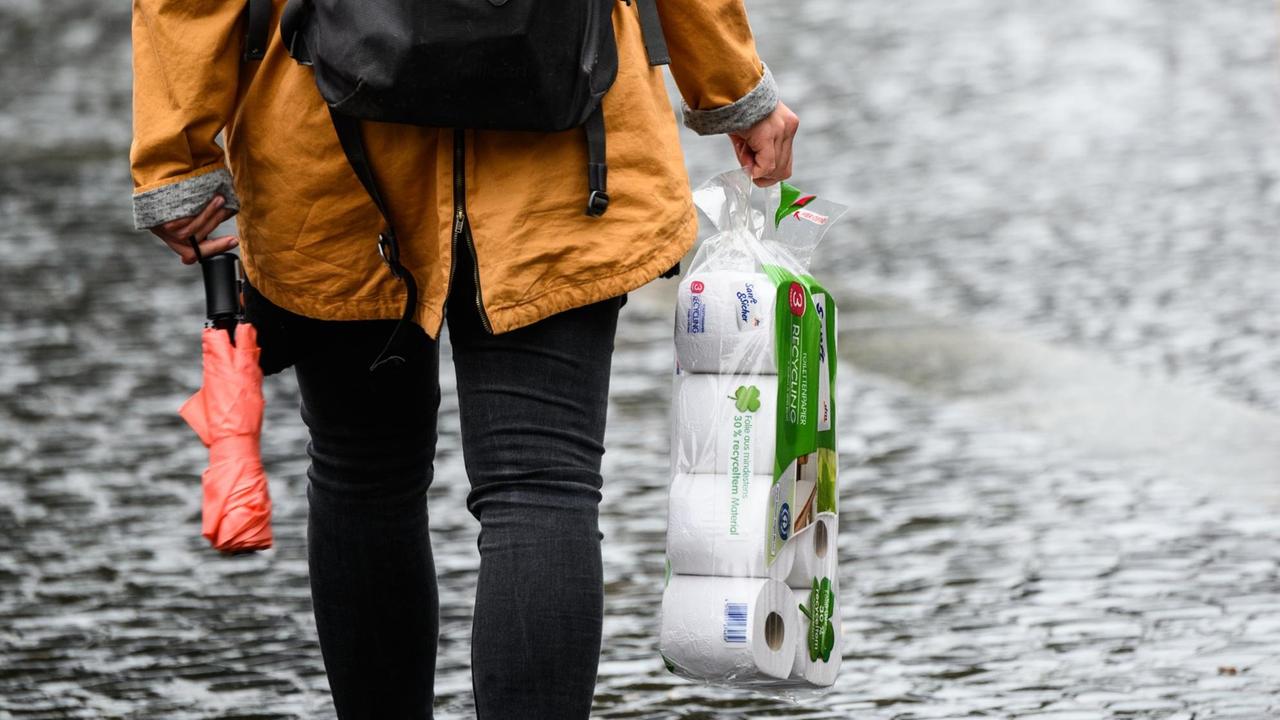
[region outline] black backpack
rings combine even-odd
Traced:
[[[611,15],[616,0],[288,0],[280,24],[282,39],[294,60],[314,68],[316,84],[329,109],[341,144],[354,170],[388,224],[378,239],[379,252],[410,293],[403,320],[411,318],[417,292],[412,275],[399,263],[396,236],[373,175],[360,133],[360,119],[428,126],[519,131],[557,132],[583,126],[588,148],[586,215],[598,217],[609,208],[602,99],[616,78],[618,59]],[[248,36],[245,60],[260,60],[266,50],[272,7],[271,0],[248,0]],[[655,0],[623,0],[637,4],[651,66],[669,63]]]

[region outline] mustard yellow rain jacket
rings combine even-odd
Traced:
[[[454,252],[475,252],[483,314],[494,333],[511,330],[565,310],[616,296],[645,284],[676,264],[695,240],[696,225],[674,117],[659,69],[648,66],[636,8],[618,1],[613,13],[620,65],[617,80],[604,99],[611,204],[603,218],[586,217],[586,147],[581,129],[552,134],[466,130],[460,172],[465,198],[455,197],[454,130],[365,122],[364,132],[378,183],[388,201],[401,246],[401,260],[421,284],[415,320],[434,338],[440,330]],[[404,289],[382,264],[375,245],[383,220],[348,165],[310,71],[291,60],[275,28],[285,1],[276,0],[271,43],[262,62],[242,62],[245,0],[133,0],[134,138],[131,153],[135,223],[141,229],[194,214],[217,192],[237,214],[248,279],[271,301],[298,314],[321,319],[393,319],[403,312]],[[757,55],[742,0],[659,0],[659,7],[672,61],[670,67],[684,100],[684,123],[702,135],[743,130],[769,114],[778,103],[775,83]],[[461,207],[469,220],[472,240],[454,245],[453,223]],[[226,151],[215,141],[222,132]]]

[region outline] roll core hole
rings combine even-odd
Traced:
[[[782,646],[785,635],[785,629],[783,618],[776,612],[771,612],[766,616],[765,629],[765,637],[766,643],[770,649],[775,651],[779,650]]]
[[[828,544],[829,540],[827,527],[825,523],[820,522],[814,527],[813,537],[815,546],[814,550],[817,557],[824,559],[828,551]]]

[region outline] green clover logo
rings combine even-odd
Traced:
[[[831,654],[835,646],[835,630],[831,618],[836,605],[830,578],[822,578],[821,583],[815,576],[809,599],[810,605],[807,609],[804,604],[799,604],[799,609],[810,621],[808,636],[808,644],[810,659],[815,662],[820,659],[824,662],[829,662]]]
[[[735,395],[729,397],[729,399],[734,400],[736,408],[740,412],[756,412],[761,408],[760,393],[759,389],[755,386],[750,386],[741,386],[736,390]]]

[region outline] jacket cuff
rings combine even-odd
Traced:
[[[779,102],[777,85],[766,64],[762,77],[756,86],[745,95],[729,105],[706,110],[692,110],[687,103],[682,103],[684,125],[700,135],[723,134],[747,129],[771,114]]]
[[[133,213],[136,230],[144,230],[174,220],[198,214],[215,194],[221,194],[225,200],[224,208],[236,212],[241,208],[234,190],[231,173],[223,166],[212,171],[185,178],[169,184],[133,195]]]

